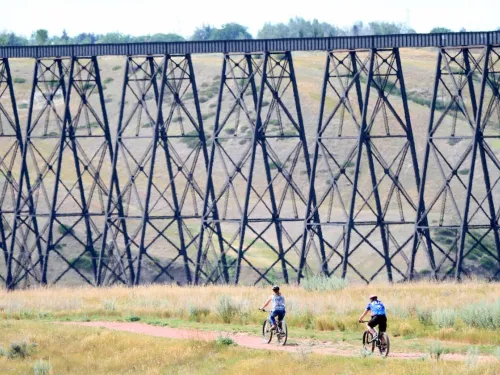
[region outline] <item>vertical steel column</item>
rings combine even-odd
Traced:
[[[354,227],[354,216],[355,204],[359,180],[361,158],[362,156],[363,143],[365,142],[367,122],[366,120],[367,104],[369,97],[369,91],[370,84],[373,78],[374,70],[375,50],[370,50],[370,59],[368,67],[368,72],[367,87],[364,100],[359,93],[360,90],[359,85],[359,79],[356,80],[356,88],[358,92],[358,99],[360,107],[362,110],[362,117],[357,144],[356,163],[355,167],[354,178],[347,225],[343,262],[342,267],[342,277],[345,278],[347,274],[347,269],[349,262],[349,254],[352,231]]]
[[[14,87],[9,64],[8,58],[2,58],[0,61],[0,97],[7,106],[0,102],[0,140],[3,145],[0,149],[0,249],[4,256],[4,267],[1,269],[6,273],[0,272],[0,279],[9,285],[11,276],[9,269],[10,247],[7,242],[12,242],[13,238],[13,226],[15,221],[16,205],[16,198],[19,194],[21,184],[21,180],[15,177],[17,174],[13,172],[23,155],[23,140],[14,92]]]
[[[436,110],[436,103],[438,96],[438,91],[441,75],[442,54],[438,52],[432,100],[430,108],[430,118],[427,133],[427,139],[424,154],[421,182],[419,190],[419,196],[416,219],[414,240],[411,257],[410,270],[410,280],[413,280],[415,276],[415,263],[419,245],[422,240],[422,237],[429,238],[429,225],[426,210],[425,193],[431,148],[432,136],[432,131],[434,123],[434,118]],[[433,279],[437,279],[436,268],[436,263],[433,249],[432,240],[426,243],[427,247],[425,253],[427,256]]]
[[[101,249],[99,259],[97,279],[97,285],[102,285],[103,281],[103,273],[107,267],[105,263],[108,232],[114,228],[123,235],[123,240],[125,248],[125,252],[128,264],[129,278],[127,284],[132,286],[135,282],[135,273],[130,246],[131,242],[128,232],[126,222],[126,216],[123,205],[123,199],[120,187],[117,169],[117,164],[119,157],[120,148],[124,118],[124,110],[126,94],[129,78],[129,58],[126,58],[125,63],[123,83],[120,104],[119,116],[114,150],[110,148],[114,153],[112,157],[112,171],[109,194],[106,211],[106,221],[103,232]],[[114,203],[115,193],[117,202]]]
[[[245,234],[248,223],[248,210],[254,172],[255,156],[258,142],[262,137],[261,131],[262,125],[261,116],[263,96],[266,82],[267,70],[267,66],[269,58],[269,52],[264,53],[264,61],[262,67],[262,73],[256,112],[257,116],[255,129],[253,133],[250,157],[249,171],[246,183],[246,189],[241,217],[238,251],[238,256],[236,266],[236,270],[234,283],[238,285],[241,269],[241,262],[243,257]]]
[[[22,263],[22,259],[19,260],[15,257],[18,244],[20,248],[18,252],[22,258],[29,250],[27,241],[31,232],[35,238],[35,245],[38,255],[38,263],[32,266],[34,268],[39,262],[40,274],[43,269],[43,254],[41,236],[36,215],[36,206],[34,200],[27,160],[28,156],[28,150],[31,144],[31,134],[34,126],[33,121],[34,103],[35,93],[39,80],[39,60],[35,61],[32,85],[30,97],[29,109],[25,139],[22,143],[22,157],[19,182],[19,189],[16,198],[15,214],[13,226],[10,250],[7,265],[7,270],[6,285],[9,290],[15,288],[18,282],[32,274],[33,269],[26,269]],[[19,267],[24,268],[24,275],[18,276],[23,270],[18,269],[18,273],[13,271],[13,262]],[[20,230],[21,236],[17,237]],[[36,281],[42,282],[41,278]],[[25,210],[27,205],[27,213]]]
[[[203,203],[202,222],[200,234],[200,238],[195,268],[195,284],[200,284],[200,274],[202,271],[202,260],[205,252],[203,248],[204,244],[205,236],[215,233],[220,254],[220,261],[222,268],[222,272],[223,282],[227,284],[230,280],[224,247],[224,240],[221,227],[221,222],[216,202],[215,189],[212,176],[214,168],[214,162],[216,151],[217,134],[220,132],[219,126],[221,119],[221,106],[226,77],[226,73],[227,63],[225,55],[222,62],[221,81],[219,87],[213,134],[213,140],[209,156],[207,151],[205,158],[207,162],[207,179]],[[211,229],[211,225],[215,225],[215,230]]]
[[[50,253],[53,249],[53,231],[54,223],[56,219],[58,191],[60,186],[61,173],[62,157],[67,136],[67,126],[71,127],[70,101],[71,95],[71,87],[73,83],[74,61],[75,57],[72,57],[70,61],[70,68],[68,76],[68,88],[66,91],[64,80],[64,73],[61,60],[57,60],[58,68],[61,79],[61,83],[62,91],[65,103],[63,125],[61,131],[58,153],[56,164],[55,181],[51,207],[51,211],[49,215],[48,236],[46,248],[44,255],[44,263],[42,277],[42,283],[47,285],[47,278],[49,257]]]

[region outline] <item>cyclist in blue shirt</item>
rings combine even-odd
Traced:
[[[371,320],[367,323],[367,327],[369,331],[370,331],[374,338],[376,338],[377,334],[373,327],[379,326],[379,332],[385,332],[387,328],[387,320],[385,307],[383,303],[379,301],[377,295],[370,295],[370,302],[367,306],[365,310],[359,319],[360,324],[364,318],[370,311],[371,315]]]
[[[276,329],[276,317],[280,321],[282,321],[286,313],[284,296],[280,292],[279,286],[275,285],[272,289],[274,294],[270,296],[261,309],[262,310],[272,302],[272,304],[269,319],[272,325],[271,329]]]

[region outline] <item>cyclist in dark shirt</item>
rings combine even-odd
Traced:
[[[370,311],[371,315],[371,320],[367,323],[367,327],[369,331],[370,331],[374,338],[378,335],[374,329],[378,324],[380,332],[385,332],[387,328],[387,320],[385,307],[383,303],[379,301],[377,295],[370,295],[370,301],[365,310],[359,319],[360,324],[364,318]]]

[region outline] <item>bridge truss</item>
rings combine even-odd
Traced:
[[[475,275],[493,280],[500,275],[500,32],[404,36],[123,45],[2,48],[0,66],[0,222],[0,279],[8,289],[51,284],[132,285],[154,282],[186,284],[229,283],[293,283],[311,275],[336,276],[369,283],[375,280],[458,279]],[[299,50],[325,50],[326,60],[316,122],[305,121],[293,52]],[[438,59],[434,77],[421,77],[434,82],[426,99],[407,89],[400,47],[433,47]],[[101,76],[101,55],[126,55],[124,63],[119,101],[114,110],[106,90],[112,79]],[[25,104],[14,93],[21,82],[13,77],[11,63],[15,57],[35,57],[31,92]],[[222,53],[222,69],[210,84],[197,70],[193,53]],[[427,109],[425,136],[409,110],[416,102]]]

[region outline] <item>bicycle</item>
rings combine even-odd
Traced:
[[[276,328],[271,328],[271,324],[268,317],[263,321],[262,330],[262,336],[264,340],[268,343],[270,343],[275,332],[277,339],[279,345],[283,346],[286,344],[288,336],[288,329],[287,324],[285,319],[281,320],[277,320]],[[269,312],[264,309],[259,309],[260,311]]]
[[[363,334],[363,349],[369,352],[371,351],[373,354],[376,345],[379,350],[381,357],[387,357],[389,353],[390,349],[390,342],[388,334],[385,332],[381,332],[381,333],[376,330],[377,334],[374,339],[372,333],[367,329]],[[359,323],[368,323],[368,321],[362,321]],[[380,338],[383,337],[383,340]]]

